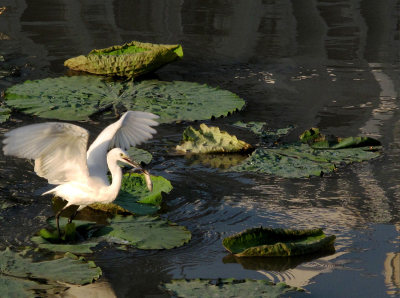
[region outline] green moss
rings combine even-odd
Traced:
[[[223,240],[223,244],[226,249],[237,256],[266,256],[270,257],[283,256],[294,256],[315,253],[321,251],[334,251],[334,245],[335,236],[326,237],[321,229],[307,230],[274,229],[270,228],[264,228],[260,227],[247,230],[238,234],[228,237]]]
[[[103,49],[98,49],[91,51],[88,55],[84,56],[83,55],[66,60],[63,64],[73,70],[83,71],[95,74],[114,76],[122,76],[130,78],[134,78],[147,73],[154,71],[163,66],[183,56],[183,51],[181,45],[169,45],[145,43],[134,41],[123,45],[110,47]]]
[[[231,135],[225,131],[221,131],[218,127],[208,127],[206,124],[202,123],[198,131],[191,126],[186,128],[183,134],[183,142],[175,148],[178,151],[188,153],[230,153],[247,152],[253,148],[251,145],[243,141],[237,139],[236,136]]]

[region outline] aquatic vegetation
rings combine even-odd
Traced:
[[[303,290],[298,288],[289,286],[284,283],[275,284],[269,281],[263,280],[253,280],[247,279],[243,280],[229,279],[221,279],[215,280],[199,279],[187,280],[184,279],[180,280],[173,280],[169,283],[162,284],[162,288],[170,292],[173,296],[184,297],[254,297],[269,297],[267,298],[279,297],[283,294]]]
[[[366,147],[370,147],[381,146],[381,143],[379,141],[369,137],[353,137],[341,138],[334,136],[327,136],[322,134],[318,128],[312,128],[307,130],[299,137],[302,142],[309,144],[311,148],[318,149],[340,149],[349,148]]]
[[[272,143],[276,142],[280,138],[288,134],[293,128],[293,126],[289,126],[284,128],[274,129],[270,129],[266,126],[266,122],[253,122],[255,121],[246,122],[238,121],[233,124],[234,126],[244,128],[249,130],[255,134],[260,136],[263,142]]]
[[[221,131],[218,127],[208,127],[205,123],[201,123],[198,131],[191,126],[187,127],[183,133],[183,142],[175,148],[177,151],[187,153],[193,153],[197,154],[202,153],[236,153],[240,152],[243,153],[253,149],[253,147],[245,142],[237,139],[236,136],[231,135],[225,131]]]
[[[7,108],[1,107],[0,108],[0,123],[2,123],[8,120],[10,116],[11,112],[11,110]]]
[[[81,285],[91,283],[99,278],[102,273],[101,269],[92,261],[87,261],[83,258],[79,258],[71,253],[66,253],[63,257],[56,259],[37,261],[26,255],[33,251],[25,251],[21,253],[15,252],[8,248],[0,253],[0,291],[2,297],[37,297],[35,293],[40,292],[44,293],[52,289],[62,287],[61,283],[67,283]]]
[[[127,217],[117,216],[109,221],[109,226],[102,227],[92,235],[113,243],[129,245],[141,249],[170,249],[181,246],[188,242],[191,238],[191,233],[186,228],[153,216],[125,216]]]
[[[134,78],[147,73],[154,71],[168,63],[183,57],[183,51],[181,45],[171,45],[144,43],[134,41],[121,45],[112,46],[107,48],[93,50],[87,55],[82,55],[66,60],[63,64],[72,70],[83,71],[95,74],[113,76],[122,76],[130,78]]]
[[[240,233],[227,237],[223,239],[223,244],[226,249],[237,257],[261,256],[266,257],[295,256],[309,254],[324,251],[334,251],[334,242],[336,237],[334,235],[326,236],[321,229],[303,230],[280,229],[266,228],[260,227],[246,230]]]
[[[127,150],[127,151],[132,160],[140,164],[141,163],[149,164],[151,161],[153,157],[151,153],[145,150],[136,147],[132,147]]]
[[[244,107],[244,101],[232,92],[195,83],[178,81],[168,82],[149,80],[138,82],[124,82],[110,81],[94,76],[75,76],[71,77],[48,78],[41,80],[29,81],[9,87],[4,94],[7,105],[28,114],[34,115],[44,118],[64,120],[87,120],[92,115],[106,110],[116,106],[123,106],[128,110],[137,110],[151,112],[160,116],[159,123],[165,123],[185,120],[189,121],[209,119],[213,117],[225,116]]]
[[[191,165],[201,164],[208,167],[222,169],[228,169],[239,164],[244,161],[247,157],[246,155],[237,153],[230,153],[224,154],[218,153],[220,154],[186,154],[184,159],[187,159]]]

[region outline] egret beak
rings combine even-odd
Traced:
[[[132,166],[134,168],[130,171],[133,172],[140,172],[144,175],[147,187],[150,192],[153,190],[153,185],[151,180],[150,173],[146,170],[142,168],[139,164],[133,161],[127,157],[125,157],[121,159],[123,159],[125,163]]]

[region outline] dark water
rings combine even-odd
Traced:
[[[185,58],[160,70],[154,75],[162,80],[183,80],[205,83],[233,91],[246,100],[248,106],[242,111],[228,118],[209,121],[253,143],[258,140],[228,125],[236,121],[266,121],[272,129],[294,124],[295,130],[286,140],[294,140],[298,133],[313,126],[322,128],[324,132],[344,136],[363,134],[377,138],[384,144],[383,156],[375,161],[350,166],[328,177],[305,179],[283,179],[264,175],[227,173],[191,163],[183,158],[158,153],[178,142],[185,125],[165,125],[160,127],[158,135],[146,148],[156,153],[152,172],[172,180],[174,191],[167,197],[162,216],[189,228],[194,236],[189,244],[177,249],[155,252],[106,250],[96,253],[93,258],[105,273],[102,280],[90,287],[70,289],[70,295],[93,297],[156,297],[165,295],[157,285],[173,278],[215,278],[224,277],[269,279],[303,287],[308,291],[295,296],[328,297],[394,297],[400,295],[400,121],[399,114],[400,72],[400,1],[346,0],[292,0],[234,0],[192,1],[130,0],[2,0],[0,19],[0,53],[5,59],[1,68],[11,70],[13,74],[0,79],[0,90],[25,80],[67,74],[62,61],[93,49],[134,40],[159,43],[182,43]],[[277,227],[304,228],[320,227],[337,236],[336,254],[295,260],[240,262],[228,257],[220,242],[224,236],[258,225]],[[29,239],[52,213],[49,200],[37,195],[37,189],[47,184],[37,177],[27,161],[7,158],[0,154],[0,203],[12,206],[1,212],[0,246],[29,244]],[[11,128],[42,120],[15,113],[10,121],[1,127],[0,134]],[[108,124],[101,121],[83,124],[95,134]]]

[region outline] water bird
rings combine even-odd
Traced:
[[[74,124],[59,122],[48,122],[23,126],[7,132],[3,141],[3,154],[34,160],[34,170],[37,175],[47,179],[50,184],[58,185],[41,195],[55,194],[68,202],[56,215],[57,230],[60,236],[59,218],[63,210],[72,205],[79,205],[76,211],[67,221],[71,223],[77,212],[92,203],[109,203],[115,200],[120,190],[122,179],[122,170],[118,162],[132,166],[134,171],[144,172],[149,191],[152,187],[149,173],[138,164],[130,159],[126,151],[129,147],[138,145],[152,138],[156,131],[152,126],[158,125],[157,116],[151,113],[138,111],[126,111],[119,120],[106,127],[98,136],[86,152],[89,136],[89,132],[85,129]],[[109,168],[112,177],[111,184],[107,175]]]

